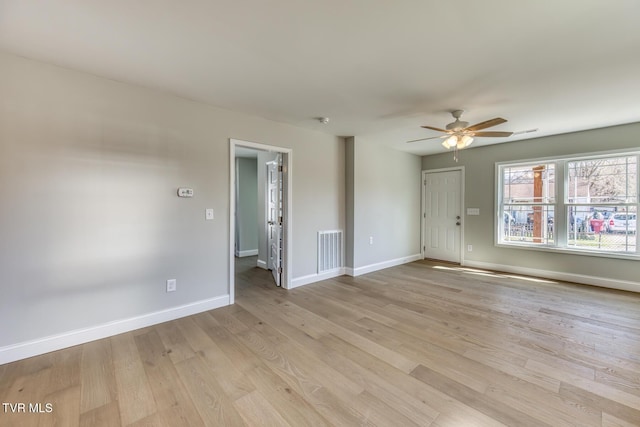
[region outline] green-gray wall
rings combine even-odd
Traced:
[[[459,163],[454,162],[452,152],[422,157],[422,170],[428,170],[460,166],[465,167],[465,207],[479,208],[481,214],[477,216],[464,216],[465,245],[473,244],[473,251],[464,253],[465,264],[492,267],[498,269],[515,267],[533,273],[539,271],[543,275],[549,275],[570,280],[600,283],[605,286],[612,285],[603,279],[621,282],[623,288],[640,290],[638,283],[640,268],[638,261],[570,254],[558,252],[547,252],[514,248],[498,247],[494,245],[495,185],[495,163],[553,156],[560,156],[620,149],[640,149],[640,123],[552,136],[468,149],[459,152]]]
[[[236,223],[236,246],[238,255],[242,256],[248,252],[255,252],[257,255],[258,245],[258,193],[257,162],[256,158],[241,158],[236,158],[236,171],[237,177],[236,184],[237,188],[236,205],[236,214],[237,218]]]

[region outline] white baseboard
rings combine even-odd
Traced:
[[[467,267],[479,268],[537,277],[549,279],[583,284],[634,292],[640,292],[640,282],[636,282],[612,279],[603,277],[593,276],[564,272],[546,270],[531,268],[475,261],[466,261],[462,264]]]
[[[111,322],[87,328],[75,330],[34,340],[24,342],[3,347],[0,347],[0,365],[65,348],[104,338],[187,316],[214,309],[229,305],[229,295],[217,297],[192,303],[126,319]]]
[[[379,270],[420,260],[422,259],[422,254],[416,254],[414,255],[408,256],[373,264],[367,265],[362,267],[352,268],[346,268],[345,274],[352,276],[357,276]]]
[[[251,249],[253,250],[236,251],[236,256],[239,257],[243,257],[254,256],[258,255],[258,249]]]
[[[257,267],[267,270],[268,269],[267,264],[267,262],[259,259],[257,261]]]
[[[345,274],[345,268],[339,268],[318,274],[313,274],[292,279],[288,289],[292,289],[297,287],[302,286],[316,282],[329,279],[336,277],[341,276]]]

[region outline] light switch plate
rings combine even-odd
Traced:
[[[467,215],[471,216],[475,216],[480,215],[480,211],[479,208],[467,208]]]

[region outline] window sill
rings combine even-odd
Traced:
[[[532,246],[527,244],[509,243],[500,242],[495,244],[496,247],[515,249],[521,249],[555,253],[559,253],[571,255],[578,255],[596,257],[629,260],[640,260],[640,254],[636,253],[606,252],[598,252],[565,247],[557,247],[548,245]]]

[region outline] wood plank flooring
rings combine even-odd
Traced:
[[[0,366],[0,402],[52,404],[52,413],[12,413],[4,404],[0,411],[0,426],[257,426],[351,426],[355,425],[390,426],[640,426],[640,294],[630,293],[475,270],[429,261],[417,262],[357,277],[340,277],[288,291],[276,288],[268,272],[254,267],[255,256],[237,261],[235,305],[9,364]]]

